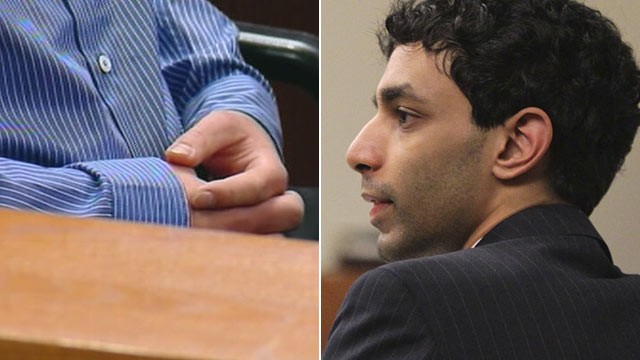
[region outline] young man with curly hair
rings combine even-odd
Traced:
[[[625,275],[614,265],[606,244],[587,218],[607,190],[630,149],[640,122],[640,74],[631,50],[622,40],[614,24],[596,11],[572,0],[430,0],[395,2],[378,39],[389,62],[375,94],[376,113],[353,142],[347,153],[348,164],[362,176],[362,197],[373,204],[369,220],[379,230],[378,247],[380,255],[390,263],[367,273],[353,285],[334,323],[324,359],[633,359],[640,355],[640,275]]]

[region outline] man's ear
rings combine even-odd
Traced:
[[[539,164],[547,153],[551,143],[553,134],[553,128],[550,118],[544,110],[534,107],[529,107],[521,110],[506,121],[501,128],[501,134],[499,137],[499,152],[491,172],[499,179],[504,180],[514,179],[526,173]]]

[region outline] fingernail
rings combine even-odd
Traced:
[[[194,206],[198,208],[210,208],[214,206],[215,204],[215,200],[213,194],[209,192],[203,192],[201,193],[195,197],[194,202]]]
[[[194,150],[191,146],[182,143],[178,144],[177,144],[167,150],[170,152],[174,154],[186,157],[190,157],[194,154]]]

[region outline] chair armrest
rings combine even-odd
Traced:
[[[241,52],[246,61],[255,67],[269,79],[293,84],[302,88],[317,99],[319,84],[319,55],[318,38],[308,33],[243,22],[236,22],[240,32],[238,40]]]

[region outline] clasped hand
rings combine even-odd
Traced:
[[[231,111],[216,111],[208,115],[177,139],[168,149],[165,154],[167,160],[184,187],[190,207],[191,226],[266,234],[283,232],[295,228],[301,221],[304,209],[301,197],[293,191],[286,191],[288,175],[268,134],[253,119],[242,113]],[[209,181],[198,178],[195,171],[195,167],[201,167],[213,178]]]

